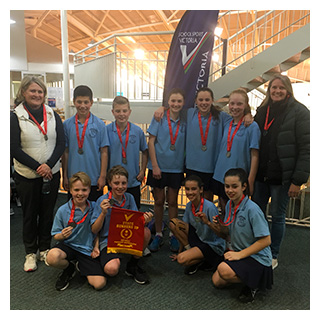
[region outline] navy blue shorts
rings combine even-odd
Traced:
[[[107,253],[107,246],[100,251],[100,264],[102,268],[110,261],[114,259],[121,259],[121,255],[117,253]]]
[[[171,173],[161,172],[161,179],[155,179],[153,176],[152,170],[149,170],[148,173],[147,182],[146,184],[152,186],[150,187],[164,189],[165,187],[169,187],[175,189],[180,189],[182,182],[184,178],[184,173]]]
[[[224,184],[214,179],[211,179],[210,185],[210,189],[213,193],[213,194],[218,196],[228,201],[229,199],[225,192]]]
[[[74,260],[78,261],[78,265],[80,272],[82,276],[103,276],[105,275],[102,268],[101,267],[99,257],[98,257],[94,259],[91,257],[79,252],[67,245],[62,242],[61,242],[53,247],[59,249],[65,252],[67,256],[67,260],[69,261],[73,261]]]
[[[208,244],[201,241],[196,232],[196,229],[190,224],[189,223],[188,240],[191,247],[198,247],[201,251],[206,261],[211,264],[214,269],[213,271],[215,271],[218,265],[224,260],[223,256],[221,256],[214,251]]]
[[[188,177],[192,175],[196,175],[196,176],[200,177],[204,185],[203,188],[204,192],[205,191],[211,190],[210,185],[211,187],[211,182],[213,174],[213,173],[214,172],[210,173],[201,172],[189,169],[185,169],[186,175],[186,177]]]

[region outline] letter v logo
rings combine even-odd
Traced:
[[[134,214],[129,215],[125,214],[125,217],[126,221],[129,221],[130,219]]]
[[[184,72],[187,73],[188,70],[199,51],[202,46],[208,38],[210,34],[209,32],[206,32],[203,36],[200,41],[194,49],[187,55],[186,48],[188,46],[184,45],[180,45],[180,49],[182,54],[182,63],[184,68]]]

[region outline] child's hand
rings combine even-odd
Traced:
[[[176,261],[177,260],[177,256],[179,255],[176,254],[172,254],[170,255],[171,261]]]
[[[153,213],[151,212],[145,212],[144,214],[145,224],[149,223],[151,220],[153,216]]]
[[[65,228],[61,231],[61,232],[63,239],[67,239],[72,233],[73,227],[69,226]]]
[[[100,207],[102,209],[102,213],[105,214],[106,214],[108,209],[111,208],[110,201],[109,199],[105,199],[101,202]]]
[[[231,261],[235,260],[239,260],[243,257],[241,257],[241,253],[239,252],[232,251],[228,251],[224,254],[224,258],[227,260]]]
[[[100,251],[99,248],[94,247],[92,253],[91,251],[91,256],[94,260],[96,258],[100,255]]]
[[[153,167],[152,174],[153,174],[153,178],[157,179],[157,180],[161,179],[161,171],[159,167]]]
[[[202,212],[198,212],[197,215],[199,217],[200,217],[203,223],[207,224],[209,221],[206,214]]]

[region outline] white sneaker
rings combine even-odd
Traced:
[[[274,270],[278,265],[278,259],[272,259],[272,269]]]
[[[24,271],[28,272],[35,271],[37,269],[37,265],[36,260],[37,262],[36,254],[32,253],[31,254],[27,254],[25,258],[26,258],[24,265]]]
[[[39,261],[41,261],[45,262],[46,265],[48,265],[46,261],[46,257],[49,251],[49,249],[42,251],[39,252]]]

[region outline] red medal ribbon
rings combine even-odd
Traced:
[[[201,139],[203,147],[205,144],[206,146],[207,136],[208,138],[208,133],[212,116],[211,111],[210,113],[206,127],[205,134],[203,137],[203,129],[202,125],[201,116],[200,112],[198,112],[198,118],[200,130]]]
[[[236,216],[236,213],[241,203],[245,197],[245,195],[243,194],[241,199],[237,206],[235,207],[233,216],[232,221],[228,222],[230,220],[232,211],[231,205],[232,207],[232,202],[230,199],[230,205],[228,219],[224,222],[221,220],[219,216],[218,217],[219,221],[222,225],[227,226],[231,224],[234,220]]]
[[[204,199],[202,196],[200,203],[200,207],[198,212],[203,212]],[[196,213],[195,210],[196,209],[193,203],[191,205],[192,212],[195,217],[198,215]]]
[[[124,195],[123,194],[123,199],[121,204],[120,205],[120,206],[115,203],[114,206],[122,208],[123,207],[124,207],[126,200]],[[108,196],[108,200],[110,200],[112,197],[112,191],[111,189]]]
[[[68,223],[69,224],[73,222],[77,224],[77,225],[83,223],[88,215],[89,209],[85,215],[80,221],[76,222],[74,221],[75,207],[73,199],[72,200],[72,207],[70,217]],[[87,201],[87,204],[90,208],[90,204],[89,201]]]
[[[85,133],[87,128],[90,115],[90,112],[89,112],[85,121],[81,137],[81,141],[80,139],[78,123],[78,114],[76,114],[75,119],[76,132],[78,144],[78,148],[81,149],[83,148],[84,139]]]
[[[130,125],[128,121],[127,125],[127,129],[125,143],[125,148],[123,145],[121,132],[119,127],[115,121],[118,136],[121,144],[122,150],[122,158],[126,158],[126,151],[128,143],[130,130]]]
[[[23,103],[24,110],[25,109],[31,118],[37,126],[44,136],[47,136],[47,115],[46,110],[44,104],[42,104],[43,112],[43,116],[44,130],[41,126],[30,112]]]
[[[234,120],[231,121],[229,127],[227,142],[227,152],[230,152],[231,150],[234,137],[239,129],[241,124],[243,120],[243,116],[238,123],[235,130],[234,130],[233,134],[231,138],[231,141],[230,139],[231,131]]]
[[[268,131],[268,130],[272,124],[274,120],[274,118],[268,123],[269,114],[270,108],[270,106],[268,106],[266,116],[264,127],[264,130],[267,131]]]
[[[180,125],[180,119],[178,122],[174,138],[173,135],[173,133],[171,124],[170,115],[170,110],[167,110],[167,118],[169,129],[171,145],[174,145],[176,141]]]

